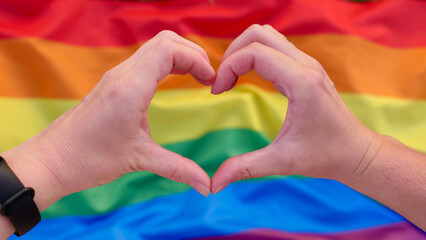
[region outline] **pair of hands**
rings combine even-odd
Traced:
[[[48,183],[58,199],[71,193],[110,182],[129,172],[138,171],[149,171],[175,181],[188,184],[204,195],[218,192],[234,181],[271,175],[290,175],[299,174],[307,176],[346,180],[360,176],[372,160],[377,150],[372,144],[377,135],[362,125],[346,107],[323,68],[317,61],[299,50],[270,25],[253,25],[233,41],[225,53],[217,74],[211,66],[206,52],[199,46],[169,31],[161,32],[135,52],[130,58],[106,73],[96,87],[75,107],[60,117],[41,133],[21,146],[32,157],[27,161],[38,169],[38,174]],[[219,94],[235,87],[238,77],[254,69],[266,81],[271,81],[276,89],[289,99],[287,115],[281,131],[273,142],[263,149],[230,158],[221,165],[211,180],[204,170],[193,161],[163,148],[151,139],[147,118],[148,107],[160,81],[171,73],[183,74],[190,73],[196,80],[205,85],[212,85],[211,93]]]

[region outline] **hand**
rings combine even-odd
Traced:
[[[188,184],[204,195],[208,195],[210,191],[210,179],[203,169],[190,160],[163,148],[157,144],[151,139],[147,119],[147,110],[159,82],[170,73],[189,73],[202,84],[211,84],[215,76],[215,72],[211,66],[206,52],[199,46],[169,31],[163,31],[145,44],[127,60],[106,73],[96,87],[75,107],[60,117],[41,133],[22,145],[3,154],[6,160],[10,160],[9,164],[11,168],[21,173],[19,177],[31,187],[36,183],[29,179],[31,175],[47,180],[43,181],[54,186],[50,186],[51,192],[57,192],[56,200],[71,193],[110,182],[126,173],[136,171],[149,171],[175,181]],[[31,173],[27,166],[37,169],[37,175]],[[44,185],[42,191],[47,191]]]
[[[299,50],[277,31],[269,25],[253,25],[232,42],[224,55],[212,88],[212,93],[218,94],[233,88],[239,76],[249,72],[252,68],[263,78],[272,82],[274,86],[279,92],[287,97],[289,102],[286,118],[281,130],[271,144],[260,150],[232,157],[224,162],[215,174],[212,180],[212,192],[217,193],[232,182],[249,178],[253,178],[271,175],[290,175],[299,174],[307,176],[336,179],[341,181],[361,175],[380,148],[379,136],[362,125],[344,104],[333,84],[320,64],[314,59]]]

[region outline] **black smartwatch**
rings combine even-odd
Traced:
[[[9,167],[4,159],[0,156],[0,193],[1,215],[9,218],[16,230],[14,235],[21,236],[29,231],[41,221],[40,213],[33,199],[35,193],[33,188],[23,186],[23,185],[17,177]]]

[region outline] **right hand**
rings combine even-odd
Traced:
[[[281,130],[272,143],[263,149],[230,158],[223,163],[215,174],[212,180],[212,192],[217,193],[232,182],[249,178],[253,178],[271,175],[292,175],[299,174],[311,177],[329,178],[343,181],[362,175],[380,148],[380,136],[362,125],[346,106],[340,97],[332,82],[322,67],[316,60],[299,50],[281,34],[269,25],[253,25],[232,42],[224,55],[217,73],[217,77],[212,87],[212,93],[219,94],[233,88],[239,76],[243,75],[253,69],[266,80],[270,81],[279,92],[288,98],[289,103],[286,118]]]

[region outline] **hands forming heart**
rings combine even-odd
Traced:
[[[1,154],[24,185],[32,187],[37,191],[34,200],[41,211],[66,195],[92,187],[108,183],[127,173],[135,171],[149,171],[175,181],[188,184],[205,196],[219,192],[229,184],[239,180],[270,175],[301,175],[338,180],[394,209],[425,230],[424,212],[418,209],[424,209],[425,155],[408,148],[395,140],[371,131],[361,124],[344,104],[328,75],[316,60],[300,51],[281,34],[269,25],[253,25],[233,41],[225,53],[216,74],[211,66],[207,54],[202,48],[170,31],[163,31],[145,44],[128,59],[106,73],[94,89],[76,106],[61,116],[41,133],[17,147]],[[163,148],[151,139],[147,118],[148,107],[160,81],[170,73],[184,74],[189,73],[203,85],[212,85],[211,92],[216,95],[235,87],[238,77],[253,69],[267,81],[272,82],[275,88],[288,99],[289,103],[285,121],[277,137],[266,148],[229,158],[219,168],[211,180],[204,170],[193,161]],[[13,226],[0,217],[0,238],[9,236],[13,231]]]
[[[355,177],[362,172],[377,151],[373,141],[376,135],[361,124],[346,107],[323,68],[316,60],[300,51],[281,34],[270,26],[253,25],[233,41],[225,53],[217,74],[211,66],[207,54],[202,48],[170,31],[163,31],[145,44],[128,59],[106,73],[94,89],[75,107],[60,117],[45,130],[34,138],[23,144],[24,151],[16,151],[37,169],[45,183],[55,190],[40,195],[53,195],[54,200],[74,192],[110,182],[126,173],[136,171],[149,171],[175,181],[188,184],[206,197],[210,192],[216,193],[234,181],[271,175],[286,175],[301,174],[306,176],[339,179]],[[225,161],[211,180],[204,170],[193,161],[163,148],[151,139],[147,118],[148,107],[160,81],[170,73],[190,73],[196,80],[205,85],[212,85],[211,93],[218,94],[232,89],[239,77],[253,69],[267,81],[271,81],[277,90],[289,99],[288,110],[284,124],[276,139],[267,147],[253,152],[233,157]],[[6,154],[13,154],[13,149]]]

